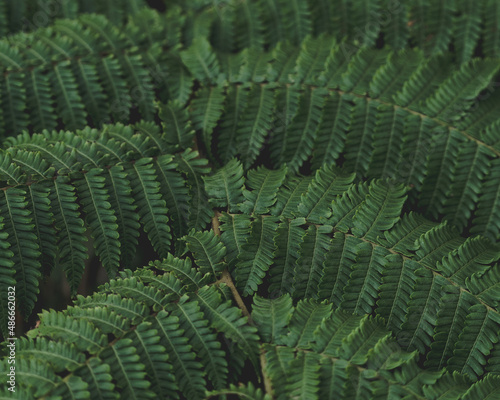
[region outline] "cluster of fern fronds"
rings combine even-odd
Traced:
[[[97,2],[58,0],[48,5],[32,0],[0,4],[0,138],[0,337],[0,374],[5,377],[15,366],[15,384],[0,384],[0,399],[141,399],[145,398],[346,399],[496,399],[500,397],[500,123],[497,111],[500,104],[500,3],[494,0],[393,1],[389,0],[220,0]],[[75,301],[61,312],[40,303],[40,282],[62,271]],[[85,297],[78,292],[90,256],[97,256],[109,280],[93,294]],[[36,327],[9,340],[13,289],[17,319],[28,318],[40,307]],[[157,261],[144,260],[138,269],[132,261],[145,241],[149,243]]]

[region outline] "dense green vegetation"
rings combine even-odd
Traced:
[[[50,6],[27,0],[5,3],[0,10],[0,110],[0,330],[2,338],[0,372],[4,377],[15,366],[15,393],[7,382],[0,385],[0,399],[140,399],[144,398],[349,399],[500,399],[500,120],[497,113],[499,102],[500,3],[495,1],[281,0],[78,2],[56,1]],[[47,303],[46,282],[58,282],[73,298],[68,306],[61,297],[56,305]],[[15,333],[15,364],[9,358]],[[95,264],[104,283],[98,287]]]

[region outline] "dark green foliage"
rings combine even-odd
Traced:
[[[331,40],[322,35],[319,39],[307,38],[300,49],[289,46],[278,46],[254,61],[262,65],[250,65],[245,56],[245,51],[235,55],[217,53],[220,60],[217,77],[204,77],[194,99],[186,105],[193,127],[201,134],[211,158],[222,163],[228,162],[232,156],[239,156],[245,169],[255,165],[257,150],[269,152],[271,157],[267,165],[277,168],[286,163],[290,173],[309,168],[318,169],[324,164],[342,161],[346,171],[355,172],[360,177],[390,177],[416,188],[409,196],[430,217],[442,216],[462,230],[472,223],[471,233],[480,233],[496,241],[500,236],[497,221],[497,187],[489,177],[495,174],[499,152],[495,138],[498,121],[492,114],[495,95],[483,95],[490,92],[499,66],[496,61],[476,59],[457,68],[443,56],[426,57],[420,50],[403,50],[395,52],[362,48],[346,60],[341,44],[330,46]],[[186,67],[197,78],[198,62],[185,58]],[[207,41],[193,43],[190,48],[206,51]],[[263,74],[253,74],[253,68],[258,68]],[[217,135],[213,128],[218,125]]]
[[[248,3],[235,0],[214,3],[210,0],[182,2],[178,1],[169,2],[170,7],[179,4],[193,20],[187,27],[190,36],[203,35],[213,32],[212,43],[216,48],[224,51],[245,49],[254,46],[272,46],[285,40],[297,45],[309,35],[318,36],[326,33],[343,42],[343,53],[350,58],[359,48],[373,46],[380,43],[396,50],[412,47],[421,48],[428,56],[443,53],[453,48],[457,63],[466,62],[478,54],[488,57],[498,57],[500,34],[497,28],[499,21],[499,4],[494,0],[474,2],[466,0],[420,1],[404,0],[328,0],[324,1],[306,0],[267,0]]]
[[[48,27],[0,41],[1,62],[4,73],[0,83],[2,94],[2,112],[0,128],[4,137],[21,133],[23,129],[40,132],[44,129],[66,128],[72,130],[84,128],[89,122],[96,127],[115,121],[131,121],[131,108],[136,108],[143,118],[151,120],[154,115],[155,90],[165,97],[167,81],[165,64],[167,55],[163,52],[163,48],[175,45],[179,40],[180,32],[173,26],[160,23],[164,17],[151,10],[144,9],[136,14],[126,25],[95,14],[83,15],[74,20],[58,20]],[[168,37],[167,43],[153,42],[157,37]],[[150,30],[143,30],[146,23],[152,24]],[[138,10],[143,7],[128,4]]]
[[[109,1],[81,0],[77,1],[63,0],[40,2],[36,0],[7,0],[2,5],[0,9],[0,35],[4,36],[10,34],[20,31],[26,32],[50,25],[58,18],[74,18],[83,13],[95,13],[104,15],[113,22],[119,24],[123,24],[129,15],[137,12],[146,6],[146,2],[142,0],[137,0],[114,2]]]
[[[201,398],[209,381],[214,389],[221,389],[228,385],[228,366],[225,358],[230,350],[232,357],[237,357],[243,361],[258,351],[258,338],[255,328],[248,325],[238,309],[228,304],[215,286],[202,286],[188,295],[186,277],[179,279],[170,268],[169,262],[154,265],[157,269],[172,271],[155,274],[150,270],[124,271],[121,278],[102,287],[99,293],[87,298],[80,297],[73,306],[63,313],[47,312],[42,316],[40,326],[19,342],[19,377],[30,372],[36,374],[30,379],[23,380],[33,395],[39,396],[59,393],[68,397],[83,389],[85,393],[78,398],[149,398],[156,395],[162,398],[179,398],[180,393],[190,399]],[[73,377],[69,380],[55,379],[55,373],[66,371]],[[33,370],[35,363],[47,363],[48,369],[42,372]],[[241,346],[242,342],[234,337],[234,332],[249,345],[240,351],[230,344]],[[223,346],[217,338],[217,334],[225,335],[228,341]],[[44,378],[55,380],[50,385]],[[50,347],[50,355],[47,359],[47,351]],[[181,260],[171,259],[175,264]],[[139,320],[132,315],[139,315]],[[64,341],[56,341],[65,337]]]
[[[200,197],[206,196],[198,174],[208,172],[205,160],[197,158],[197,153],[189,149],[176,155],[176,149],[168,143],[157,127],[140,124],[135,126],[107,125],[100,131],[87,129],[74,133],[66,132],[37,134],[31,137],[25,135],[10,139],[10,145],[1,155],[6,167],[1,171],[4,184],[2,210],[6,244],[13,253],[12,259],[14,266],[2,265],[1,270],[14,268],[15,275],[6,271],[1,274],[14,277],[21,299],[19,304],[27,317],[36,301],[42,264],[51,266],[57,261],[63,266],[72,292],[76,292],[82,276],[89,251],[84,233],[88,230],[92,236],[96,253],[110,277],[115,276],[119,266],[128,266],[137,246],[140,227],[146,233],[154,249],[160,257],[165,257],[171,249],[173,235],[177,240],[186,234],[190,228],[204,228],[210,215],[210,210],[202,209]],[[197,192],[189,193],[184,187],[194,179],[198,183]],[[2,285],[3,290],[13,282],[7,279]]]
[[[12,335],[12,287],[16,287],[16,317],[28,317],[40,308],[39,322],[16,341],[16,391],[13,397],[5,385],[0,388],[0,399],[227,398],[270,399],[495,399],[500,397],[500,249],[498,96],[498,31],[500,8],[495,1],[292,0],[139,2],[61,2],[43,28],[0,39],[1,97],[0,129],[4,138],[0,156],[0,319],[2,339]],[[74,302],[61,312],[36,303],[45,296],[40,282],[63,270]],[[0,5],[0,34],[19,30],[23,18],[34,18],[43,4],[26,0]],[[109,278],[93,295],[82,297],[80,286],[92,255],[101,263]],[[0,373],[5,376],[10,367],[6,340],[1,347]]]

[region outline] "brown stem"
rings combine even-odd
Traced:
[[[243,315],[248,318],[249,323],[253,325],[253,321],[249,312],[240,295],[235,286],[231,276],[227,268],[222,272],[221,278],[215,283],[224,283],[229,287],[238,306],[242,311]],[[218,211],[215,211],[214,217],[212,219],[212,227],[213,231],[216,236],[220,236],[220,225],[219,218],[222,214]]]
[[[261,345],[260,358],[261,370],[264,383],[264,386],[266,394],[273,395],[273,391],[271,379],[269,377],[266,373],[267,363],[264,349]]]
[[[255,326],[255,324],[248,310],[234,284],[231,276],[227,268],[222,272],[221,278],[215,284],[225,283],[230,289],[235,300],[238,306],[242,310],[242,314],[247,317],[248,321],[250,325]],[[261,346],[260,359],[262,377],[266,394],[273,395],[272,383],[270,379],[266,373],[266,366],[267,364],[265,356],[265,352]],[[222,214],[218,211],[215,211],[214,216],[212,219],[212,228],[215,235],[220,236],[220,225],[219,218]]]

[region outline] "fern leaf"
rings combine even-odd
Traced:
[[[402,180],[407,185],[413,185],[419,194],[421,191],[422,185],[429,167],[428,161],[432,150],[432,134],[435,130],[436,126],[436,122],[427,118],[422,118],[419,116],[409,115],[406,119],[404,129],[405,134],[403,140],[408,146],[403,145],[402,154],[402,160],[408,160],[407,164],[402,162],[396,174],[397,178]],[[415,198],[417,193],[411,194]]]
[[[220,69],[216,54],[212,49],[209,42],[205,38],[200,36],[201,37],[194,38],[190,47],[180,53],[183,63],[196,78],[201,81],[215,81],[220,73]]]
[[[179,328],[179,319],[174,316],[168,316],[165,311],[160,311],[154,320],[154,325],[160,336],[160,342],[167,350],[170,362],[172,363],[174,373],[180,389],[186,397],[191,399],[202,394],[205,383],[202,374],[199,370],[202,364],[195,360],[195,354],[193,353],[186,337],[182,336],[183,330]]]
[[[138,245],[139,227],[140,227],[138,214],[136,211],[136,206],[131,195],[132,191],[130,183],[127,179],[127,174],[121,165],[116,165],[108,169],[109,175],[106,176],[106,186],[110,188],[109,193],[109,202],[116,215],[118,227],[118,231],[120,240],[121,256],[122,265],[127,265],[128,260],[132,258]]]
[[[77,398],[84,398],[89,394],[86,390],[87,386],[82,380],[76,377],[72,377],[65,382],[51,370],[46,368],[46,363],[38,360],[23,359],[18,362],[16,366],[16,374],[19,380],[30,378],[29,395],[39,397],[45,395],[48,391],[53,391],[57,394]]]
[[[118,398],[119,394],[115,390],[115,386],[112,382],[112,377],[110,373],[110,366],[107,364],[102,362],[102,360],[96,357],[91,359],[80,368],[74,372],[75,375],[83,379],[88,385],[88,391],[92,398],[109,400]]]
[[[230,162],[231,158],[235,156],[238,151],[235,145],[239,139],[238,138],[238,126],[243,112],[246,108],[248,103],[249,93],[249,89],[238,85],[236,86],[230,86],[227,90],[224,105],[224,111],[221,118],[222,120],[219,128],[220,130],[220,134],[218,142],[218,156],[225,165]]]
[[[285,25],[285,29],[289,32],[290,41],[297,43],[311,33],[312,29],[312,25],[309,16],[309,10],[306,1],[302,0],[294,0],[290,2],[283,2],[282,0],[278,0],[279,7],[281,8],[284,17]]]
[[[123,297],[131,297],[139,301],[156,310],[160,310],[173,299],[177,298],[179,293],[171,287],[180,282],[177,279],[173,278],[174,284],[172,286],[172,280],[168,274],[157,278],[149,274],[150,279],[144,278],[144,271],[138,276],[127,276],[121,279],[112,279],[104,285],[103,290],[108,293],[118,294]],[[159,285],[163,291],[168,291],[166,295],[157,290]],[[181,284],[177,284],[177,288],[182,290]],[[171,292],[176,295],[170,296]],[[150,286],[145,284],[151,283]]]
[[[336,232],[333,238],[330,250],[324,263],[324,271],[322,279],[320,283],[318,292],[321,299],[326,299],[331,302],[336,306],[340,306],[343,295],[343,291],[347,284],[355,260],[357,247],[362,241],[352,236],[347,236],[340,232]]]
[[[136,106],[138,106],[140,112],[144,119],[150,120],[153,119],[155,113],[153,88],[153,84],[151,75],[144,64],[145,64],[141,54],[136,54],[132,55],[125,51],[120,57],[124,70],[129,82],[129,87],[134,88],[133,93],[133,99]]]
[[[342,74],[340,89],[344,91],[351,91],[356,94],[365,95],[368,91],[371,78],[385,60],[387,56],[387,52],[383,51],[374,51],[370,49],[362,49],[361,51],[357,52],[350,62],[347,69],[344,74]]]
[[[26,208],[27,204],[25,198],[27,193],[23,190],[18,188],[12,188],[3,192],[0,198],[0,209],[4,218],[4,227],[6,234],[4,237],[9,242],[9,246],[13,253],[12,261],[14,265],[15,273],[14,278],[16,282],[16,297],[18,300],[18,307],[24,315],[29,315],[36,301],[37,294],[39,293],[38,282],[40,275],[40,263],[39,259],[40,253],[38,249],[37,238],[35,234],[30,211]]]
[[[249,169],[256,159],[267,135],[272,126],[274,97],[273,91],[266,85],[253,85],[250,90],[248,103],[242,114],[237,130],[236,137],[237,140],[235,145],[241,155],[241,160],[245,169]]]
[[[484,48],[486,53],[492,56],[498,56],[498,50],[497,43],[499,43],[500,37],[498,29],[496,29],[496,24],[498,20],[500,10],[497,3],[495,1],[489,0],[484,4],[483,9],[483,13],[482,17],[484,22],[483,30]]]
[[[245,49],[240,53],[242,60],[237,80],[245,82],[246,81],[251,81],[257,83],[265,82],[268,75],[268,68],[271,57],[271,53],[262,53],[258,47],[250,47]]]
[[[217,171],[214,175],[203,177],[205,184],[205,189],[209,197],[209,202],[214,206],[228,208],[229,212],[235,212],[237,209],[239,204],[243,202],[244,198],[243,193],[244,180],[243,175],[243,169],[240,161],[234,158],[222,168]]]
[[[365,183],[363,184],[353,185],[344,193],[332,201],[332,215],[328,222],[341,232],[348,232],[348,231],[352,224],[352,220],[355,214],[369,193],[369,186]]]
[[[356,172],[359,175],[366,175],[370,161],[373,147],[373,132],[375,129],[376,120],[377,102],[373,101],[368,102],[365,98],[355,99],[355,105],[353,113],[349,132],[346,137],[345,166],[347,170]]]
[[[200,89],[196,94],[189,107],[190,111],[190,119],[192,122],[194,129],[200,132],[204,144],[207,149],[210,149],[212,145],[212,134],[223,111],[223,104],[224,100],[223,89],[219,87],[210,87]]]
[[[85,266],[85,261],[88,257],[86,244],[87,238],[83,235],[86,230],[83,221],[80,216],[76,202],[75,190],[74,186],[66,182],[64,178],[59,178],[54,181],[54,190],[50,193],[51,206],[54,216],[55,226],[57,230],[56,235],[59,252],[60,264],[64,270],[73,293],[75,293],[81,279]]]
[[[165,141],[171,145],[178,146],[182,149],[189,147],[194,136],[194,131],[191,130],[191,122],[188,118],[189,116],[187,110],[183,106],[181,102],[177,100],[173,100],[160,106],[159,116],[162,121],[163,129],[165,133]]]
[[[332,305],[326,302],[318,303],[307,299],[298,303],[289,324],[289,328],[290,330],[287,335],[280,338],[277,342],[277,344],[285,344],[292,347],[299,346],[308,346],[313,339],[314,331],[322,320],[329,317],[332,312]]]
[[[386,250],[378,247],[374,248],[368,243],[364,242],[357,245],[355,262],[347,284],[344,289],[343,300],[341,304],[341,308],[355,314],[369,314],[372,312],[378,297],[379,288],[382,282],[383,265],[385,262],[385,256],[389,255]]]
[[[492,161],[491,177],[485,181],[479,199],[475,216],[473,220],[473,225],[471,229],[471,233],[480,233],[492,239],[496,239],[500,232],[500,228],[497,222],[498,221],[497,217],[499,212],[499,205],[498,201],[500,198],[498,194],[500,190],[500,187],[496,178],[499,176],[500,168],[500,162],[496,159]]]
[[[473,301],[469,293],[459,290],[452,286],[444,287],[445,293],[441,299],[442,306],[437,316],[437,324],[435,330],[434,340],[431,346],[431,350],[428,354],[425,366],[439,369],[447,365],[451,357],[453,357],[456,342],[465,324],[469,309],[473,303]]]
[[[326,234],[331,232],[331,227],[327,226],[321,226],[317,227],[313,225],[308,228],[301,244],[299,252],[300,256],[297,260],[295,268],[292,271],[291,295],[295,298],[317,298],[319,285],[324,276],[324,264],[326,260],[326,256],[331,245],[330,237]]]
[[[446,79],[449,66],[449,57],[444,55],[431,57],[423,63],[419,65],[414,74],[413,73],[393,97],[396,104],[404,107],[417,108],[419,103],[434,93],[442,82]]]
[[[272,262],[273,253],[276,249],[275,238],[278,225],[276,217],[261,217],[254,220],[251,227],[251,233],[247,241],[242,247],[234,271],[237,286],[242,292],[243,296],[249,295],[255,292],[257,288],[262,282]]]
[[[165,202],[169,213],[169,217],[174,233],[177,237],[181,236],[187,232],[187,228],[190,196],[185,179],[177,169],[177,164],[172,161],[172,157],[168,155],[162,155],[153,160],[157,177],[160,184],[160,191]]]
[[[131,323],[136,324],[146,316],[146,307],[144,304],[132,301],[131,299],[123,298],[119,295],[111,294],[96,293],[92,296],[86,297],[79,295],[74,303],[83,309],[87,308],[104,307],[118,314],[130,319]]]
[[[270,278],[269,293],[273,296],[292,292],[292,288],[294,267],[298,266],[297,261],[301,254],[300,250],[304,239],[305,233],[301,226],[305,222],[304,219],[296,219],[290,220],[286,219],[279,224],[276,233],[276,249],[274,257],[275,258],[273,268],[270,269],[269,274]]]
[[[460,70],[454,73],[446,80],[443,83],[435,93],[426,100],[424,107],[430,117],[438,117],[441,119],[449,121],[460,119],[475,98],[484,87],[483,86],[495,75],[498,70],[498,64],[489,62],[476,60],[462,66]]]
[[[289,295],[285,295],[278,298],[270,299],[265,299],[258,296],[254,296],[254,306],[252,310],[252,317],[258,328],[260,335],[265,342],[273,342],[286,333],[286,329],[288,326],[293,310],[292,299]]]
[[[457,235],[456,230],[449,228],[445,222],[436,226],[418,238],[417,243],[418,248],[416,252],[417,257],[416,258],[420,263],[432,268],[446,255],[454,249],[461,245],[465,240],[465,239]]]
[[[377,314],[384,318],[386,322],[386,326],[393,332],[397,334],[401,329],[407,315],[412,293],[415,287],[417,278],[415,271],[419,269],[419,264],[412,260],[402,260],[400,256],[396,255],[388,255],[383,263],[382,280],[380,287],[380,296],[377,302]]]
[[[281,215],[286,218],[293,218],[301,201],[303,193],[307,190],[313,179],[313,176],[295,177],[290,176],[285,181],[283,185],[281,185],[277,194],[277,200],[275,204],[271,209],[271,214],[277,216]]]
[[[165,397],[170,396],[175,396],[175,392],[178,388],[175,382],[172,372],[172,365],[167,362],[168,356],[164,347],[160,344],[160,338],[157,331],[152,328],[152,322],[143,322],[126,336],[132,339],[133,343],[137,345],[136,349],[141,361],[144,365],[147,376],[151,381],[150,391],[157,396]]]
[[[3,93],[2,108],[7,112],[3,113],[4,132],[8,132],[12,129],[16,132],[21,132],[28,127],[27,126],[28,119],[25,114],[26,102],[26,91],[22,83],[25,78],[25,74],[13,72],[6,75],[1,86],[1,92]],[[60,112],[66,112],[61,109]]]
[[[90,309],[81,309],[77,307],[68,307],[67,314],[73,317],[86,319],[94,325],[101,333],[108,334],[112,334],[116,336],[124,335],[129,328],[130,330],[130,325],[127,320],[118,314],[105,308],[98,307]]]
[[[399,167],[403,164],[402,153],[404,138],[403,134],[404,130],[404,122],[409,113],[405,110],[397,108],[380,105],[377,111],[375,129],[373,135],[373,150],[372,157],[367,175],[373,177],[382,177],[397,178],[400,173]]]
[[[209,321],[203,317],[203,315],[197,302],[186,302],[188,296],[183,296],[175,306],[169,308],[172,314],[179,318],[179,325],[184,331],[184,335],[189,338],[190,342],[204,366],[206,372],[210,381],[216,389],[221,389],[227,384],[228,374],[228,364],[224,357],[225,353],[221,349],[221,344],[216,339],[216,334],[209,327]]]
[[[342,342],[342,344],[338,352],[341,357],[348,360],[357,365],[366,363],[369,359],[369,355],[367,349],[372,348],[376,348],[376,344],[388,336],[387,331],[373,320],[368,320],[366,317],[361,319],[359,326],[353,331],[348,334]]]
[[[327,58],[333,46],[332,37],[324,36],[314,40],[310,35],[301,42],[301,51],[296,61],[296,66],[295,83],[306,83],[310,84],[315,82],[315,77],[323,71],[325,59]]]
[[[203,274],[210,273],[216,278],[218,278],[220,274],[225,268],[225,264],[223,260],[226,254],[226,250],[220,239],[211,232],[193,232],[184,238],[186,241],[189,249],[194,255],[196,263],[200,270]]]
[[[22,357],[30,357],[42,361],[47,361],[53,366],[55,373],[67,369],[71,371],[78,367],[84,362],[84,358],[83,354],[79,353],[74,345],[66,342],[52,342],[47,339],[42,337],[35,342],[22,338],[17,342],[17,352]]]
[[[117,230],[116,218],[110,204],[107,200],[109,198],[105,184],[105,178],[101,175],[102,169],[93,169],[79,176],[75,182],[75,186],[79,197],[83,204],[83,209],[87,216],[86,220],[91,230],[92,235],[95,240],[95,245],[96,251],[106,269],[107,273],[111,277],[115,275],[119,264],[120,249],[119,234]]]
[[[111,115],[117,120],[128,119],[132,102],[131,97],[127,90],[127,86],[126,82],[122,77],[124,73],[118,60],[112,55],[100,59],[100,62],[97,66],[98,73],[102,80],[103,88],[108,97],[110,104],[112,104],[111,110]]]
[[[242,317],[241,312],[238,308],[231,307],[230,302],[226,302],[220,303],[221,299],[220,295],[214,287],[206,287],[202,289],[191,297],[198,302],[202,311],[204,312],[214,328],[219,332],[224,332],[225,336],[238,346],[245,356],[249,358],[256,369],[258,363],[258,337],[256,328],[246,324],[246,317]],[[236,361],[241,360],[242,354],[235,354]]]
[[[497,316],[488,311],[483,305],[476,304],[471,307],[466,319],[464,328],[455,344],[455,349],[453,355],[448,362],[449,368],[466,373],[475,381],[481,375],[486,361],[486,357],[489,355],[494,343],[498,342],[497,332],[500,321]]]
[[[261,18],[260,20],[259,3],[241,3],[239,8],[237,8],[235,18],[238,21],[235,27],[235,36],[239,39],[236,45],[238,48],[251,47],[261,47],[263,43],[262,32],[263,28]]]
[[[493,375],[489,375],[480,381],[476,382],[464,393],[463,398],[486,398],[490,396],[494,397],[497,396],[499,391],[498,386],[498,377]]]
[[[399,222],[395,224],[393,228],[384,233],[385,239],[379,238],[379,243],[382,243],[389,248],[407,256],[411,256],[412,252],[418,249],[418,246],[416,240],[436,225],[417,214],[411,212],[411,213],[403,215]]]
[[[166,259],[161,262],[154,262],[149,265],[153,266],[157,269],[170,272],[188,288],[194,288],[198,289],[202,287],[205,280],[206,280],[207,274],[203,275],[197,269],[193,268],[190,259],[180,259],[168,254]]]
[[[110,117],[107,111],[107,97],[102,88],[99,82],[97,66],[84,62],[80,59],[73,64],[73,71],[82,99],[95,126],[99,126]],[[38,129],[49,129],[53,128],[52,126],[41,123]],[[46,118],[50,121],[51,115],[47,112],[48,116],[39,117],[41,121]],[[44,86],[40,86],[41,91],[41,95],[43,95]],[[35,78],[32,74],[32,78],[35,85],[36,83]],[[37,78],[39,80],[43,82],[43,78]],[[37,95],[38,93],[38,86],[37,88]]]
[[[242,246],[246,243],[247,239],[250,235],[252,222],[250,216],[238,214],[232,215],[224,213],[220,218],[221,225],[220,228],[222,233],[221,238],[222,242],[227,249],[226,258],[230,268],[233,269],[238,257],[242,250]]]
[[[388,182],[380,181],[375,181],[370,187],[369,193],[365,200],[360,206],[352,220],[354,226],[352,232],[359,237],[365,237],[372,240],[376,239],[382,231],[390,229],[399,219],[401,212],[402,206],[406,198],[405,194],[406,190],[400,185],[394,185]]]
[[[82,100],[78,92],[76,80],[72,72],[69,67],[69,63],[61,63],[53,66],[53,70],[49,76],[57,100],[58,108],[57,106],[58,113],[61,117],[66,125],[70,129],[76,129],[85,125],[86,117],[86,113],[84,109]]]
[[[118,378],[117,385],[122,391],[123,395],[129,398],[141,399],[145,399],[154,397],[154,393],[149,390],[151,383],[144,379],[146,374],[144,365],[137,362],[141,359],[133,345],[132,339],[126,338],[119,340],[106,349],[100,354],[104,362],[110,365],[112,374]]]
[[[249,171],[247,178],[247,187],[253,190],[252,191],[244,190],[243,193],[245,200],[240,207],[241,211],[248,214],[264,214],[269,212],[269,208],[275,204],[276,200],[276,193],[278,188],[283,183],[287,171],[287,167],[283,167],[278,170],[268,170],[265,168],[261,167],[257,169]]]
[[[435,54],[445,51],[451,39],[452,32],[451,23],[455,10],[455,1],[443,1],[445,2],[431,3],[430,2],[428,7],[424,8],[424,15],[419,15],[419,20],[415,23],[422,26],[415,26],[415,30],[420,29],[422,30],[421,41],[417,41],[418,44],[426,49],[429,54]],[[426,38],[431,34],[431,40],[426,42]]]
[[[93,325],[89,324],[83,319],[75,318],[58,313],[53,310],[49,311],[44,311],[40,316],[43,321],[37,329],[30,331],[29,337],[44,336],[54,339],[59,339],[71,342],[81,351],[87,351],[94,355],[107,344],[107,340],[106,336],[99,332]]]
[[[313,223],[324,223],[331,215],[328,207],[335,198],[347,191],[355,177],[354,174],[347,175],[336,169],[325,166],[316,172],[314,180],[309,185],[306,194],[301,197],[301,201],[298,206],[297,216],[301,216]]]
[[[458,55],[458,60],[461,64],[467,61],[472,57],[481,33],[481,15],[483,11],[483,3],[478,7],[472,7],[470,3],[462,0],[457,2],[457,8],[462,11],[462,13],[454,24],[456,28],[461,27],[461,29],[456,29],[453,34],[454,40]]]
[[[155,250],[161,257],[165,257],[168,252],[171,239],[170,228],[168,224],[167,208],[165,202],[161,197],[159,184],[156,178],[155,171],[151,158],[142,158],[132,165],[131,172],[133,177],[131,181],[132,192],[136,203],[140,220],[144,230],[147,234]]]
[[[286,163],[291,173],[296,173],[303,164],[311,155],[316,137],[327,92],[322,89],[310,89],[302,96],[299,104],[297,113],[284,132],[279,155],[272,155],[277,157],[278,165]]]
[[[318,169],[325,164],[329,165],[337,161],[345,146],[346,138],[353,110],[353,98],[349,95],[340,95],[335,92],[331,92],[325,101],[323,116],[319,125],[312,158],[312,169]]]
[[[188,149],[179,156],[177,156],[175,160],[178,166],[178,170],[185,174],[187,183],[190,188],[190,201],[188,221],[188,228],[200,229],[206,226],[210,221],[213,214],[212,210],[208,206],[208,200],[201,177],[201,175],[205,175],[209,173],[210,169],[207,164],[207,160],[198,157],[198,152]]]
[[[320,367],[319,363],[320,359],[320,355],[313,353],[305,353],[301,352],[297,356],[289,365],[287,392],[292,396],[298,398],[315,398],[319,388],[319,383],[318,372]]]
[[[27,206],[31,211],[32,216],[35,229],[35,234],[37,238],[38,247],[41,253],[41,264],[43,269],[51,270],[51,266],[54,265],[56,253],[56,238],[55,230],[53,226],[53,216],[50,209],[50,203],[49,196],[51,187],[44,182],[42,183],[34,183],[29,186],[27,192]]]
[[[500,256],[495,248],[491,248],[491,243],[487,240],[482,240],[480,236],[467,240],[440,262],[437,265],[438,270],[442,272],[444,276],[461,286],[465,286],[466,279],[475,274],[482,275],[488,269],[488,265],[498,260]]]
[[[498,306],[498,296],[497,294],[499,290],[499,272],[498,263],[491,265],[484,272],[475,272],[469,277],[465,278],[465,285],[470,292],[491,306],[497,308]]]
[[[424,352],[424,348],[430,344],[436,322],[440,293],[440,288],[447,282],[442,276],[434,276],[429,270],[420,269],[415,272],[416,276],[416,283],[408,307],[407,317],[402,327],[402,331],[400,334],[402,346],[410,350],[417,349],[421,352]]]

